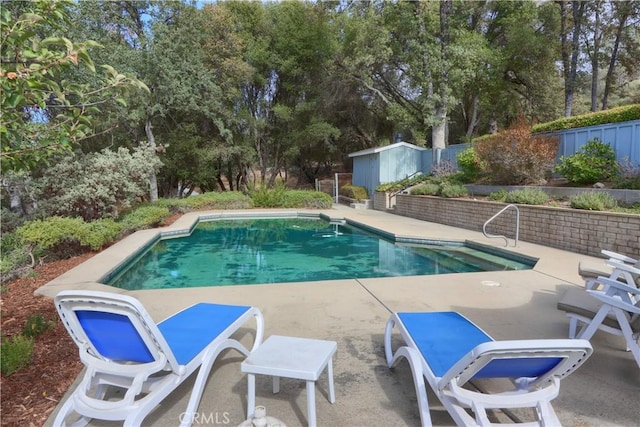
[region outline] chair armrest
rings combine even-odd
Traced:
[[[639,261],[635,259],[622,254],[607,250],[601,250],[601,253],[607,257],[611,260],[616,260],[621,261],[625,263],[631,264],[635,264]]]
[[[600,276],[598,277],[597,282],[603,285],[604,289],[600,291],[596,291],[586,290],[594,296],[595,296],[597,292],[611,296],[618,296],[627,303],[631,305],[638,303],[640,296],[640,289],[632,285],[608,278]]]
[[[586,290],[589,294],[601,301],[605,304],[609,306],[618,308],[630,314],[636,315],[640,314],[640,307],[631,303],[627,301],[622,297],[618,294],[614,295],[606,294],[602,291]]]
[[[635,267],[635,266],[624,263],[616,260],[611,259],[606,261],[606,264],[611,267],[615,269],[617,269],[631,273],[631,274],[640,275],[640,268]]]

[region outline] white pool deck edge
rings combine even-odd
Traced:
[[[383,344],[384,327],[391,311],[457,311],[468,317],[497,339],[567,338],[569,321],[555,306],[565,289],[583,286],[576,269],[579,261],[596,258],[520,241],[513,251],[540,259],[532,270],[344,280],[315,282],[141,291],[127,291],[95,282],[159,233],[188,230],[201,215],[281,213],[323,214],[333,219],[346,219],[402,236],[451,241],[471,241],[503,248],[503,239],[487,239],[482,233],[418,220],[373,210],[355,209],[336,204],[332,210],[285,210],[211,211],[186,214],[167,228],[136,232],[40,288],[36,293],[50,297],[65,289],[104,290],[132,295],[141,301],[154,319],[159,320],[191,304],[201,301],[257,306],[265,316],[265,335],[285,335],[338,341],[338,349],[334,361],[336,403],[330,404],[326,398],[326,384],[321,377],[317,392],[317,418],[319,426],[415,426],[420,424],[414,388],[408,364],[402,363],[392,371],[385,366]],[[592,340],[594,355],[575,373],[562,382],[560,394],[554,401],[554,407],[564,426],[640,426],[640,371],[630,353],[626,352],[623,338],[599,332]],[[240,372],[240,354],[228,351],[216,362],[201,402],[195,425],[238,425],[246,418],[246,376]],[[289,426],[306,425],[306,396],[304,381],[282,380],[280,394],[272,395],[270,380],[258,377],[256,383],[256,404],[266,406],[268,415],[281,419]],[[180,414],[186,407],[191,381],[187,381],[147,418],[144,425],[171,426],[179,424]],[[432,419],[435,425],[454,425],[433,394],[429,393]],[[248,345],[251,341],[250,328],[237,337]],[[91,426],[112,426],[120,423],[92,421]],[[57,407],[45,425],[52,425]]]

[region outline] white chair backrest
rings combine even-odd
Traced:
[[[61,319],[73,339],[82,351],[99,360],[125,364],[137,364],[152,363],[164,358],[170,366],[166,369],[178,369],[178,364],[170,348],[153,320],[137,299],[128,296],[112,293],[92,291],[64,291],[55,296],[55,304]]]

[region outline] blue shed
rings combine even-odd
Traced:
[[[422,170],[422,153],[427,149],[404,142],[399,142],[387,146],[368,149],[349,154],[349,158],[353,158],[353,167],[352,184],[367,188],[370,198],[374,193],[376,188],[381,184],[397,181],[405,178]]]

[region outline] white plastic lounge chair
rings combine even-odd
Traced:
[[[251,319],[255,317],[256,331],[252,351],[262,343],[264,324],[261,312],[254,307],[200,303],[187,308],[156,324],[139,301],[131,297],[112,293],[84,291],[64,291],[55,296],[55,304],[63,323],[80,350],[80,358],[86,369],[82,381],[61,408],[54,422],[54,426],[64,426],[66,419],[73,411],[81,416],[73,425],[86,425],[92,418],[113,421],[124,421],[124,426],[139,426],[147,415],[167,396],[195,371],[199,369],[186,411],[181,416],[181,425],[191,425],[211,369],[217,357],[223,349],[234,348],[246,356],[250,353],[242,344],[230,336]],[[107,393],[111,386],[123,389],[125,393],[121,399],[113,401]]]
[[[622,335],[626,339],[627,350],[631,352],[640,368],[640,289],[608,278],[598,277],[598,282],[604,285],[604,289],[600,291],[589,290],[585,292],[580,290],[566,293],[558,304],[558,308],[565,311],[570,319],[570,338],[591,339],[598,330],[617,335]],[[583,326],[578,330],[579,325]]]
[[[585,286],[586,290],[597,289],[599,286],[596,279],[601,276],[605,277],[609,277],[614,280],[621,278],[628,283],[636,283],[636,287],[640,287],[640,261],[622,254],[602,249],[601,253],[608,258],[604,264],[598,264],[588,261],[581,261],[578,266],[578,274],[582,277],[585,282]]]
[[[562,339],[505,341],[496,341],[465,317],[456,312],[420,312],[416,313],[393,313],[387,323],[385,333],[385,352],[387,364],[391,369],[403,357],[408,360],[412,372],[422,425],[429,426],[431,422],[424,378],[455,421],[458,426],[491,425],[487,409],[533,408],[536,414],[536,421],[532,425],[560,425],[559,421],[550,403],[558,394],[560,380],[578,368],[593,353],[589,341]],[[502,392],[489,394],[465,388],[469,381],[477,379],[495,379],[510,378],[512,386]],[[406,344],[392,352],[391,337],[394,326],[398,328]]]

